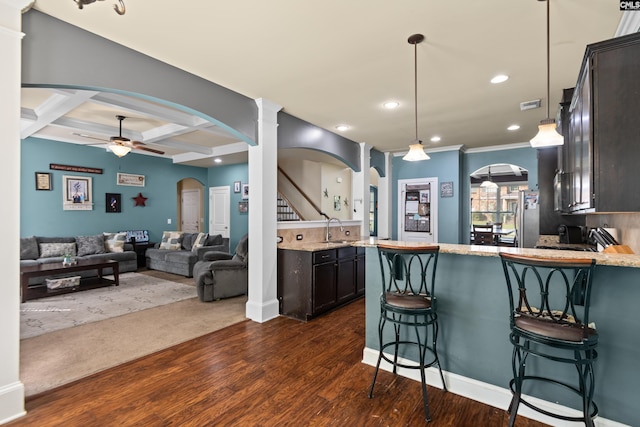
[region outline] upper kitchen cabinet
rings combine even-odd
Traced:
[[[640,74],[640,34],[636,33],[587,46],[577,83],[570,105],[567,126],[562,127],[565,133],[565,144],[562,149],[563,177],[567,182],[566,200],[562,201],[562,210],[576,213],[599,212],[640,212],[640,194],[638,190],[637,177],[640,170]]]

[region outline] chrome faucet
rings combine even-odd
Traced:
[[[342,223],[338,218],[332,217],[327,220],[326,230],[325,241],[330,241],[331,235],[331,234],[329,231],[329,229],[331,221],[335,220],[336,221],[340,224],[340,231],[343,232],[344,230],[343,224]]]

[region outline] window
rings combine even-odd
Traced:
[[[485,188],[475,185],[471,185],[471,225],[484,225],[488,223],[502,223],[502,229],[506,231],[515,229],[515,217],[519,191],[529,189],[527,184],[518,184],[500,183],[497,188]]]

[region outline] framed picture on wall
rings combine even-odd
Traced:
[[[235,181],[234,184],[234,193],[240,193],[241,191],[241,181]]]
[[[249,185],[247,184],[243,184],[242,187],[242,198],[244,199],[248,199],[249,197]]]
[[[63,181],[63,210],[92,210],[93,203],[92,194],[92,178],[84,176],[71,176],[65,175],[62,177]]]
[[[36,191],[37,190],[52,190],[51,179],[51,173],[41,172],[35,172]]]
[[[121,193],[106,193],[105,198],[105,204],[106,208],[105,209],[107,213],[121,213]]]
[[[444,198],[447,197],[453,197],[453,182],[442,182],[440,185],[440,197]]]

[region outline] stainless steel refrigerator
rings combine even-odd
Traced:
[[[520,191],[519,194],[515,218],[516,238],[518,243],[518,247],[525,248],[534,248],[539,238],[539,206],[538,201],[539,197],[539,193],[535,191]]]

